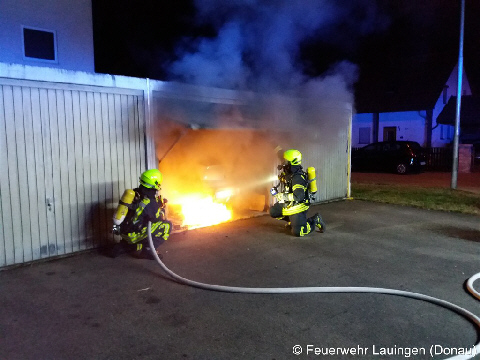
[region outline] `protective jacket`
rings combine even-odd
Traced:
[[[291,165],[291,172],[288,172],[285,176],[285,190],[287,197],[287,201],[282,211],[282,216],[288,216],[303,212],[309,209],[310,202],[308,192],[308,185],[307,174],[303,170],[302,166],[298,165]]]
[[[130,243],[136,243],[146,238],[147,236],[147,227],[148,221],[152,221],[151,230],[152,234],[156,232],[158,228],[165,225],[164,221],[163,204],[162,198],[156,198],[156,189],[152,188],[147,188],[141,185],[139,188],[133,190],[139,195],[134,202],[132,207],[129,211],[126,219],[121,225],[120,231],[123,239]],[[166,236],[168,237],[168,231]]]

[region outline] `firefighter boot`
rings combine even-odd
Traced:
[[[125,245],[122,240],[121,242],[116,243],[108,250],[107,255],[108,256],[112,258],[115,258],[125,253],[126,253]]]
[[[322,218],[320,214],[318,213],[316,213],[313,218],[315,226],[319,229],[321,233],[325,232],[326,228],[325,223]]]

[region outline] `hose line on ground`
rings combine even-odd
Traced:
[[[480,279],[480,273],[477,273],[468,279],[466,285],[467,288],[470,293],[479,300],[480,300],[480,293],[475,290],[473,286],[473,283],[478,279]]]
[[[167,274],[178,282],[183,284],[202,289],[222,292],[235,293],[262,294],[282,294],[305,293],[372,293],[401,296],[429,302],[451,310],[463,316],[473,323],[477,329],[480,334],[480,318],[467,310],[452,303],[433,297],[421,294],[399,290],[382,288],[362,287],[301,287],[279,288],[264,288],[234,287],[230,286],[206,284],[181,277],[166,267],[166,266],[160,259],[154,247],[151,235],[151,221],[147,226],[147,231],[150,249],[154,258],[160,266]],[[451,357],[444,360],[463,360],[470,359],[480,353],[480,341],[464,354]],[[480,277],[480,273],[474,276],[476,276]]]

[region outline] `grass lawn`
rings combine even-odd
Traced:
[[[468,192],[443,188],[428,188],[416,186],[373,184],[364,184],[352,183],[352,196],[354,199],[418,207],[426,209],[448,211],[480,215],[480,194],[476,194]]]

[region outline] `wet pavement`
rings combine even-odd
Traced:
[[[233,294],[198,289],[179,284],[168,278],[154,261],[135,259],[125,255],[115,259],[108,258],[97,252],[88,252],[71,257],[0,271],[0,359],[300,359],[321,357],[331,359],[406,359],[428,359],[431,348],[441,353],[435,359],[444,359],[447,350],[471,347],[479,338],[475,328],[467,320],[451,311],[426,302],[389,295],[363,294],[293,294],[271,295]],[[319,205],[311,211],[320,211],[327,222],[327,232],[311,234],[305,238],[295,238],[286,233],[281,222],[265,216],[174,234],[162,248],[165,264],[181,276],[206,283],[251,287],[338,286],[365,286],[391,288],[421,293],[447,300],[480,315],[480,303],[464,290],[465,279],[480,271],[480,217],[358,201],[352,200]],[[357,354],[341,355],[338,349],[357,348]],[[315,348],[335,352],[324,356],[314,354]],[[302,347],[302,355],[293,355],[295,345]],[[391,354],[381,356],[382,349]],[[416,348],[421,354],[412,356]]]

